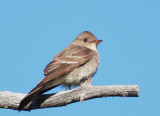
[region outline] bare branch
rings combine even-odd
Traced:
[[[48,94],[42,95],[38,98],[34,100],[31,104],[27,105],[23,110],[44,108],[55,107],[65,106],[68,104],[70,104],[76,102],[87,100],[95,98],[106,97],[112,96],[129,97],[138,97],[139,95],[139,90],[137,85],[113,85],[111,86],[81,86],[72,90],[63,91],[55,94]],[[17,110],[19,105],[19,103],[26,94],[17,93],[13,93],[8,91],[3,91],[5,92],[0,92],[0,108],[4,108]]]

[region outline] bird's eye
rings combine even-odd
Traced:
[[[85,37],[84,42],[87,42],[87,38],[86,39]]]

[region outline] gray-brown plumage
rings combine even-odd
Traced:
[[[95,36],[91,33],[87,31],[85,31],[80,34],[77,37],[71,44],[58,54],[56,55],[52,61],[48,64],[44,70],[44,74],[45,76],[43,80],[33,89],[32,89],[30,93],[24,97],[20,103],[19,107],[19,111],[23,109],[23,108],[37,97],[43,93],[57,86],[62,84],[66,86],[76,86],[78,85],[89,78],[91,78],[97,70],[99,62],[99,57],[97,49],[97,44],[101,42],[103,40],[97,40]]]

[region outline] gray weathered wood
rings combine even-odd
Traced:
[[[26,106],[23,110],[29,110],[43,108],[56,107],[65,106],[68,104],[70,104],[76,102],[87,100],[95,98],[106,97],[112,96],[129,97],[138,97],[139,95],[139,90],[137,85],[121,85],[103,86],[93,86],[89,85],[91,86],[81,86],[72,90],[63,91],[55,94],[48,94],[42,95],[38,98],[34,100],[31,104]],[[23,98],[26,94],[17,93],[13,93],[8,91],[3,91],[5,92],[0,92],[0,108],[12,109],[17,110],[19,103]]]

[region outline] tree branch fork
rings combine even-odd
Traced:
[[[33,101],[24,108],[23,110],[27,110],[26,111],[30,110],[43,108],[56,107],[65,106],[72,103],[76,102],[80,102],[91,99],[95,98],[108,97],[112,97],[116,96],[123,97],[138,97],[139,95],[139,89],[137,85],[119,85],[101,86],[94,86],[91,85],[87,86],[81,86],[77,88],[70,90],[62,91],[57,93],[51,94],[45,94],[40,96]],[[10,91],[3,91],[5,92],[0,92],[0,108],[2,108],[18,110],[18,107],[20,102],[26,94],[9,92]]]

